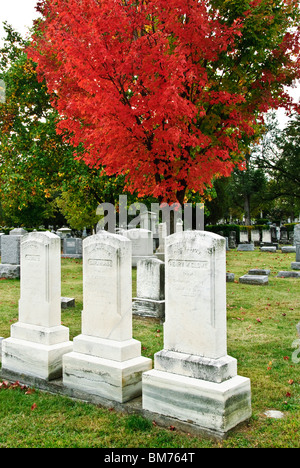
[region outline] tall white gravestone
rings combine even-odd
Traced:
[[[251,413],[251,392],[249,379],[237,376],[237,360],[227,355],[226,320],[226,247],[224,238],[212,233],[201,231],[189,231],[169,236],[166,240],[166,319],[164,327],[164,350],[156,354],[154,369],[143,374],[143,409],[193,423],[211,432],[223,435],[236,425],[250,417]]]
[[[11,337],[3,341],[2,352],[2,374],[8,371],[33,376],[47,381],[62,376],[62,355],[72,350],[72,344],[69,340],[69,329],[61,325],[61,261],[60,238],[49,232],[35,232],[23,236],[21,243],[21,294],[19,302],[19,321],[11,326]]]
[[[141,356],[141,343],[132,338],[132,275],[131,264],[132,246],[131,241],[122,236],[100,231],[96,235],[86,238],[83,243],[83,289],[82,334],[76,337],[73,342],[73,352],[64,356],[63,365],[63,381],[66,386],[111,400],[122,402],[132,399],[141,394],[142,387],[141,378],[142,372],[151,369],[152,361]]]

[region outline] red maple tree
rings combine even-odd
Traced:
[[[214,177],[229,176],[235,166],[241,164],[244,150],[256,136],[259,118],[268,109],[282,106],[291,107],[291,102],[284,90],[284,84],[291,84],[299,75],[299,36],[297,31],[288,29],[296,22],[295,9],[299,2],[294,0],[234,0],[224,2],[217,0],[44,0],[38,5],[43,17],[28,53],[38,65],[38,74],[46,80],[49,91],[54,94],[53,104],[58,110],[61,118],[56,127],[74,145],[84,144],[84,161],[89,165],[103,168],[108,175],[125,174],[129,190],[143,196],[152,195],[161,201],[182,203],[188,191],[202,192],[210,184]]]

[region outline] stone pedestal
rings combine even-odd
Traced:
[[[34,232],[23,237],[21,244],[21,295],[19,303],[19,321],[11,326],[11,337],[2,341],[2,375],[10,372],[37,377],[46,380],[51,380],[62,376],[62,356],[72,350],[72,344],[69,340],[69,329],[61,325],[61,283],[60,260],[60,241],[59,237],[48,232],[44,233]]]
[[[237,361],[227,355],[226,322],[226,250],[225,239],[215,234],[199,231],[189,231],[169,236],[166,241],[166,319],[164,327],[164,349],[155,355],[154,369],[143,374],[143,409],[189,422],[222,436],[235,426],[251,417],[251,398],[250,379],[237,376]]]
[[[142,373],[152,368],[152,361],[141,356],[141,343],[132,339],[132,321],[131,242],[126,238],[122,236],[99,231],[97,235],[85,239],[83,243],[83,285],[84,305],[82,313],[82,334],[75,338],[73,342],[73,351],[63,357],[63,384],[78,390],[122,403],[132,399],[140,395],[142,390]]]

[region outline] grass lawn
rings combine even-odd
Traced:
[[[0,448],[15,447],[44,447],[167,448],[266,447],[300,448],[300,361],[300,352],[295,351],[293,344],[297,339],[296,325],[300,320],[300,279],[276,278],[277,271],[288,270],[296,254],[289,254],[261,252],[257,248],[254,252],[238,252],[234,250],[227,253],[227,271],[235,274],[235,283],[227,283],[227,317],[228,354],[238,359],[238,374],[251,379],[253,415],[249,423],[232,431],[226,440],[219,442],[182,433],[175,428],[161,429],[152,421],[145,420],[139,416],[121,414],[115,411],[72,400],[64,396],[52,395],[33,389],[22,389],[18,385],[7,387],[0,382]],[[71,339],[81,333],[82,287],[82,264],[80,260],[62,259],[62,296],[75,297],[77,307],[62,312],[62,324],[69,327]],[[19,280],[0,280],[0,336],[10,337],[10,325],[18,320]],[[154,353],[163,348],[163,326],[154,320],[139,319],[133,318],[133,336],[142,342],[142,352],[144,356],[153,358]],[[251,268],[267,268],[271,270],[268,287],[239,284],[237,279]],[[270,409],[281,411],[284,415],[284,419],[270,419],[263,414]],[[133,288],[135,291],[135,270],[133,276]]]

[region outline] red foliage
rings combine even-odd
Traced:
[[[89,166],[104,166],[107,175],[123,174],[127,176],[129,190],[138,192],[140,196],[152,195],[168,202],[182,199],[186,190],[202,191],[215,176],[229,176],[235,166],[241,162],[240,147],[242,139],[249,138],[254,132],[256,110],[264,111],[279,104],[271,93],[258,87],[279,78],[267,70],[262,74],[263,80],[255,80],[246,87],[233,88],[231,79],[223,79],[224,70],[220,69],[222,57],[238,55],[236,44],[243,33],[243,22],[251,13],[251,9],[247,10],[240,19],[226,24],[207,0],[131,0],[47,0],[39,4],[45,18],[28,53],[38,64],[38,73],[46,80],[49,90],[55,94],[54,106],[58,109],[61,119],[57,126],[59,132],[69,135],[71,143],[76,146],[83,142],[85,150],[84,159]],[[285,37],[285,43],[277,53],[283,55],[290,45],[291,38]],[[250,86],[256,91],[255,99],[246,99]],[[257,0],[251,3],[252,9],[261,2]]]

